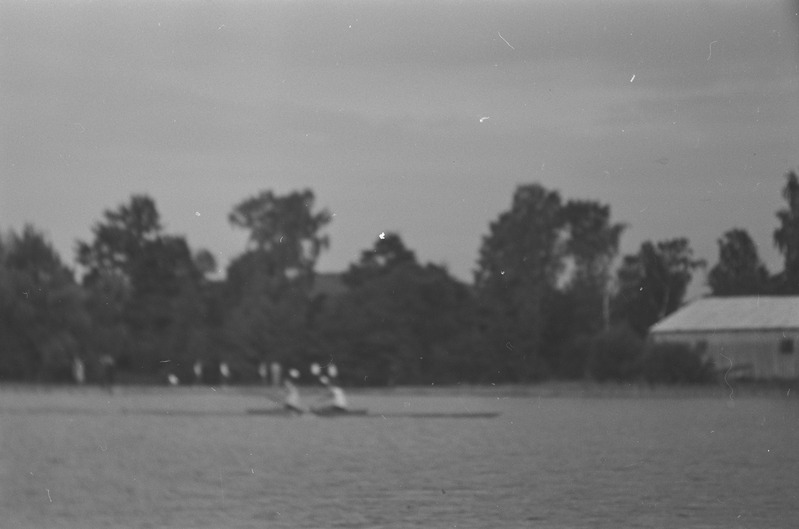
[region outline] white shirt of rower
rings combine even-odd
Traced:
[[[348,403],[345,395],[343,391],[340,387],[334,386],[330,386],[329,389],[331,393],[331,404],[336,407],[344,409],[348,408]]]
[[[284,399],[285,404],[292,407],[299,409],[303,407],[301,402],[299,393],[295,385],[286,380],[285,385],[287,392]]]

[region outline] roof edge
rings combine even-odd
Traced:
[[[703,328],[687,329],[683,328],[678,330],[672,329],[661,330],[652,328],[649,330],[649,334],[685,334],[699,332],[734,332],[732,333],[759,331],[786,332],[799,332],[799,326],[795,327],[768,327],[720,328]]]

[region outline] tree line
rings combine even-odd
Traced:
[[[229,263],[223,280],[215,279],[216,262],[209,250],[193,250],[183,236],[165,233],[155,201],[147,195],[133,195],[128,202],[103,212],[92,228],[92,239],[76,243],[79,277],[62,259],[40,231],[29,225],[0,237],[0,380],[70,381],[75,358],[85,362],[89,379],[99,380],[102,356],[113,358],[123,379],[150,382],[172,375],[183,381],[192,380],[192,367],[199,362],[208,367],[203,376],[206,383],[218,382],[218,365],[226,363],[235,382],[255,382],[260,364],[277,362],[286,367],[335,362],[345,384],[366,385],[530,382],[549,378],[697,382],[710,378],[713,368],[686,347],[645,345],[647,328],[681,306],[693,275],[706,264],[694,256],[687,237],[643,243],[636,253],[618,258],[619,243],[627,225],[612,220],[610,206],[592,200],[564,200],[558,192],[534,183],[517,187],[509,208],[490,224],[481,244],[472,284],[457,280],[441,265],[420,262],[398,233],[382,233],[341,275],[316,274],[316,262],[331,242],[324,231],[333,218],[309,189],[281,195],[266,190],[234,206],[227,220],[248,234],[246,249]],[[787,173],[782,195],[788,205],[778,211],[774,242],[784,257],[784,269],[772,275],[760,260],[755,243],[744,229],[732,229],[719,238],[719,258],[706,277],[712,295],[799,295],[799,183],[794,171]]]

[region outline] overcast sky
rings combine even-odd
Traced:
[[[333,243],[318,267],[324,271],[342,270],[384,231],[398,231],[421,260],[447,264],[454,275],[469,281],[487,225],[509,206],[518,184],[538,182],[567,198],[594,199],[611,204],[614,219],[630,224],[623,238],[623,252],[634,252],[643,240],[687,236],[699,256],[715,263],[718,237],[733,226],[748,229],[773,272],[782,264],[771,240],[785,172],[799,167],[799,13],[798,4],[760,1],[678,2],[378,1],[364,2],[0,2],[0,157],[0,229],[19,229],[28,221],[46,232],[66,262],[73,263],[75,239],[87,240],[102,211],[127,201],[132,193],[148,193],[155,199],[168,232],[186,235],[192,248],[210,248],[223,266],[244,248],[245,234],[230,227],[226,215],[239,201],[268,188],[280,193],[310,187],[335,217],[328,231]]]

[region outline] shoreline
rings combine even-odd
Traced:
[[[751,397],[795,398],[799,392],[799,380],[785,380],[767,382],[733,381],[701,385],[649,385],[645,383],[601,383],[589,381],[554,381],[530,384],[516,384],[480,385],[476,384],[418,385],[383,387],[345,387],[348,394],[361,397],[376,396],[417,396],[529,398],[723,398]],[[91,384],[83,385],[6,382],[0,384],[0,392],[19,393],[104,393],[109,395],[166,393],[181,394],[207,394],[211,392],[223,395],[261,395],[265,392],[279,392],[280,388],[255,384],[229,385],[224,386],[198,385],[173,386],[154,384],[116,384],[111,391],[100,385]],[[315,394],[318,388],[314,386],[300,386],[305,393]]]

